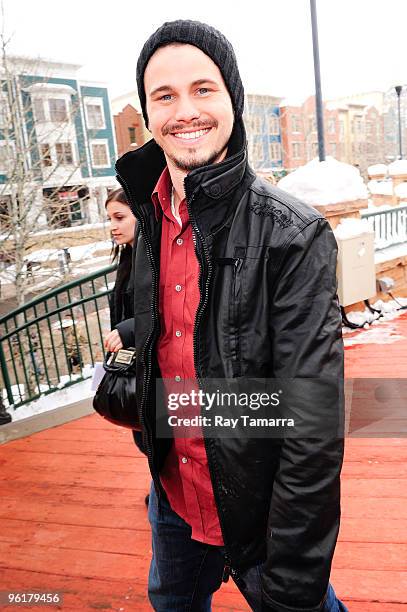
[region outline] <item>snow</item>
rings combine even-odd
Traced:
[[[407,199],[407,182],[403,182],[401,183],[395,187],[394,191],[397,196],[402,199]]]
[[[401,175],[407,175],[407,160],[402,159],[404,160],[397,160],[389,164],[388,169],[390,176]]]
[[[84,258],[93,256],[93,252],[111,249],[113,243],[109,240],[101,241],[75,246],[69,247],[69,251],[72,261],[82,261]],[[39,262],[43,262],[53,260],[58,260],[58,256],[62,251],[62,249],[40,249],[42,250],[33,251],[26,255],[24,259],[27,260]]]
[[[320,204],[331,204],[368,198],[368,192],[358,169],[353,166],[338,161],[328,156],[324,162],[315,159],[286,176],[278,182],[278,186],[303,201],[311,205]]]
[[[383,250],[375,252],[375,264],[383,263],[383,262],[387,261],[401,257],[407,256],[407,242],[402,243],[404,244],[400,244],[393,246],[389,246]]]
[[[92,387],[92,378],[94,369],[88,363],[83,369],[82,376],[86,379],[76,383],[67,387],[61,388],[51,393],[42,396],[38,399],[32,402],[20,406],[14,410],[9,408],[9,411],[14,421],[18,421],[25,418],[74,403],[85,399],[92,398],[94,394]],[[70,380],[74,380],[80,375],[72,375],[71,379],[67,376],[62,376],[59,387],[66,384]],[[13,395],[18,401],[21,399],[16,385],[12,389]],[[40,391],[44,392],[49,389],[47,385],[40,385]],[[6,392],[2,391],[5,405],[8,406]],[[21,396],[24,397],[24,386],[20,385]]]
[[[372,194],[381,195],[386,195],[393,196],[393,185],[392,181],[388,181],[370,180],[367,185],[368,189]]]
[[[77,320],[73,320],[69,318],[70,319],[62,319],[61,322],[57,321],[56,322],[52,324],[52,328],[54,329],[58,329],[70,327],[75,323],[76,325],[78,322]]]
[[[334,230],[335,237],[338,239],[343,240],[351,238],[367,233],[373,233],[370,226],[368,221],[365,219],[347,218],[343,218]]]
[[[353,323],[360,324],[367,322],[362,331],[356,331],[345,326],[343,330],[345,348],[351,346],[362,344],[390,344],[403,338],[397,331],[397,327],[390,322],[402,315],[407,310],[400,310],[400,305],[407,305],[407,298],[398,298],[399,304],[394,300],[386,301],[379,300],[372,304],[373,308],[383,311],[383,316],[378,319],[378,314],[371,313],[367,308],[364,312],[351,312],[347,314],[347,318]],[[353,333],[352,337],[347,337]]]
[[[367,172],[369,176],[374,176],[383,175],[387,176],[388,170],[387,165],[383,164],[375,164],[373,165],[372,165],[367,168]]]

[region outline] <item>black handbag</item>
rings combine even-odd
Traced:
[[[103,365],[105,373],[98,387],[93,400],[93,407],[97,413],[109,421],[115,424],[135,430],[141,430],[141,426],[139,416],[137,411],[136,394],[136,348],[130,347],[125,349],[121,349],[115,353],[108,353],[104,361]]]

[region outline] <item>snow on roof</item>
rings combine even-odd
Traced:
[[[372,180],[368,182],[367,186],[370,192],[371,193],[377,195],[386,195],[393,196],[393,188],[392,181],[386,181]]]
[[[394,191],[396,195],[400,198],[405,199],[407,200],[407,182],[403,182],[401,183],[395,187]]]
[[[383,175],[387,176],[388,169],[386,165],[384,164],[375,164],[370,166],[369,166],[367,170],[369,176]]]
[[[343,218],[334,230],[335,237],[342,240],[351,238],[367,233],[374,233],[366,219],[348,218]]]
[[[307,203],[312,205],[319,204],[331,204],[368,198],[368,192],[358,169],[353,166],[338,161],[329,155],[324,162],[315,159],[286,176],[277,183],[279,187]]]
[[[399,175],[407,175],[407,160],[401,159],[403,160],[397,160],[389,164],[388,169],[390,176]]]

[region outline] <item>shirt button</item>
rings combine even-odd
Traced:
[[[176,291],[179,292],[182,290],[182,286],[180,285],[176,285],[175,288]]]
[[[189,461],[188,460],[186,457],[182,457],[181,461],[183,461],[181,462],[185,464]]]
[[[182,238],[178,238],[176,242],[177,244],[177,245],[181,246],[183,244],[183,240]]]
[[[178,382],[182,381],[181,380],[181,376],[177,375],[175,377],[175,381]]]
[[[182,336],[182,332],[178,330],[175,332],[176,337],[180,337]]]

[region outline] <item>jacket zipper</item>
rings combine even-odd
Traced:
[[[157,310],[157,275],[151,243],[149,241],[144,226],[145,221],[141,214],[141,231],[145,241],[153,277],[153,284],[152,297],[150,306],[152,321],[152,328],[150,333],[146,340],[142,351],[146,356],[146,349],[148,345],[148,359],[145,357],[144,379],[143,390],[140,411],[140,419],[142,427],[147,431],[148,437],[147,457],[151,470],[154,483],[159,500],[161,497],[161,484],[158,477],[155,473],[152,450],[153,446],[152,432],[147,422],[144,417],[144,405],[147,412],[147,399],[148,395],[147,390],[149,387],[151,379],[152,359],[152,339],[156,330],[156,324],[158,323]],[[118,175],[118,180],[125,191],[129,201],[132,201],[131,192],[126,182]]]
[[[240,274],[243,263],[243,258],[238,258],[234,260],[233,279],[233,322],[235,329],[235,338],[234,355],[235,364],[233,370],[234,376],[240,376],[241,373],[240,356],[240,305],[239,295],[241,290],[241,279]]]
[[[200,256],[197,246],[197,236],[204,251],[204,259],[207,265],[208,271],[204,288],[204,293],[199,305],[195,320],[193,335],[193,352],[196,376],[199,387],[203,386],[197,366],[198,361],[197,356],[198,350],[198,330],[203,313],[208,304],[209,292],[209,287],[212,274],[212,266],[206,244],[195,221],[191,211],[191,206],[198,188],[196,188],[189,198],[185,186],[186,202],[188,213],[192,228],[193,240],[195,248],[195,252],[200,266],[200,274],[199,285],[203,277],[203,267],[201,263]],[[219,515],[221,529],[224,542],[225,554],[224,553],[225,560],[222,581],[227,582],[230,575],[243,586],[244,582],[240,577],[238,571],[232,567],[231,560],[227,548],[225,533],[225,525],[222,511]],[[213,458],[210,440],[203,435],[206,453]]]

